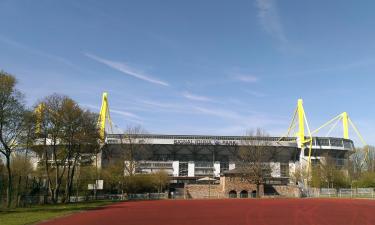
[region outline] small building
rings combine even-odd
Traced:
[[[244,175],[243,176],[244,172],[241,168],[236,168],[236,169],[225,171],[220,178],[220,182],[224,196],[230,198],[241,198],[256,197],[257,193],[257,185],[249,182]],[[264,194],[264,185],[260,184],[258,188],[259,188],[259,195],[261,198]]]
[[[216,182],[200,184],[189,184],[185,185],[184,190],[184,198],[189,199],[216,198],[255,198],[257,194],[257,185],[249,182],[243,175],[243,171],[242,172],[239,168],[227,171],[221,174],[220,179]],[[296,186],[292,185],[286,183],[287,179],[285,178],[276,178],[271,176],[266,178],[264,183],[260,185],[258,190],[260,197],[266,197],[270,196],[275,197],[300,197],[301,193],[300,189]]]

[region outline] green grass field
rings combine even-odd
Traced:
[[[97,207],[107,205],[115,202],[113,201],[96,201],[94,202],[80,203],[62,204],[52,205],[34,206],[26,208],[4,209],[0,208],[0,225],[11,225],[32,224],[36,223],[40,221],[46,220],[65,215],[81,211],[93,209]]]

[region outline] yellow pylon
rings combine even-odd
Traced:
[[[102,140],[103,142],[105,138],[105,134],[106,122],[108,122],[110,126],[111,131],[112,129],[112,122],[110,116],[109,105],[108,100],[108,96],[107,92],[103,92],[102,97],[102,103],[99,115],[98,122],[99,129],[101,141]]]

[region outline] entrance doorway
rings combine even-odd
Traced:
[[[235,190],[231,190],[229,193],[229,198],[237,198],[237,192]]]

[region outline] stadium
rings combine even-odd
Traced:
[[[299,197],[304,186],[303,182],[296,182],[291,180],[291,176],[299,169],[308,168],[313,164],[324,162],[324,158],[328,156],[334,159],[337,167],[343,167],[347,161],[348,157],[356,150],[353,141],[349,139],[348,125],[351,124],[356,132],[357,130],[346,113],[341,114],[320,128],[316,131],[310,132],[303,107],[303,101],[299,99],[291,124],[286,135],[277,137],[253,135],[235,136],[180,135],[147,134],[132,132],[126,134],[114,133],[109,129],[112,125],[107,93],[104,93],[100,115],[101,129],[105,143],[98,157],[100,167],[105,167],[121,158],[122,151],[134,145],[137,149],[132,160],[137,162],[133,169],[135,173],[152,173],[162,170],[167,172],[171,178],[170,193],[182,198],[203,198],[215,196],[220,198],[237,197],[246,197],[251,193],[257,192],[252,184],[242,188],[235,187],[243,185],[240,178],[236,172],[236,166],[241,162],[238,157],[239,149],[255,146],[263,146],[264,155],[262,161],[271,168],[270,176],[266,180],[259,193],[263,195],[277,195]],[[343,137],[320,137],[311,135],[324,127],[340,121],[343,123]],[[294,129],[298,129],[295,136],[289,135]],[[125,164],[132,163],[125,159]],[[247,195],[240,195],[241,191]]]

